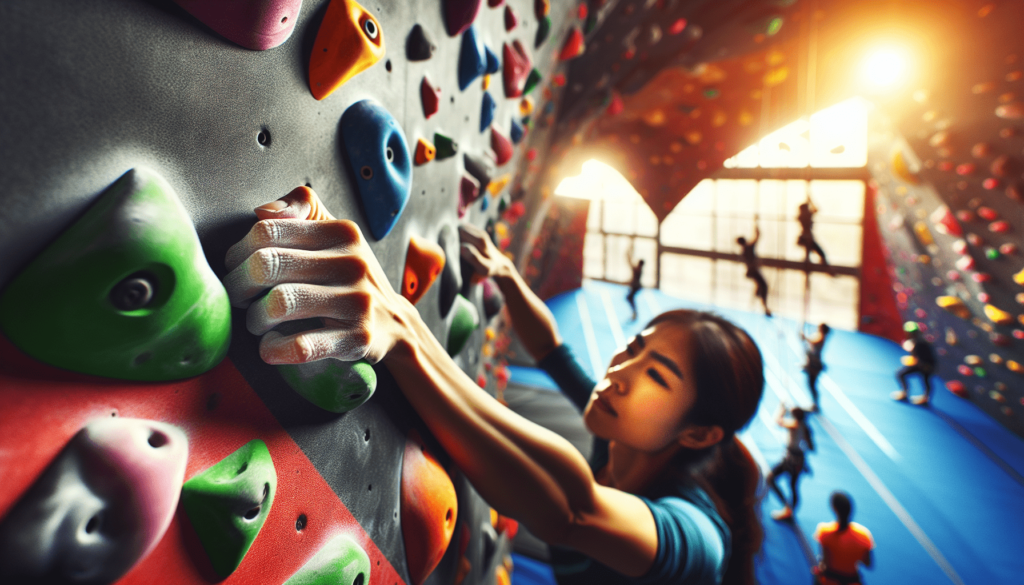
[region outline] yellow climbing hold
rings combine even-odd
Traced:
[[[932,245],[934,241],[931,233],[924,221],[917,221],[913,227],[915,234],[920,242],[926,247]]]
[[[901,356],[900,360],[903,365],[909,367],[915,366],[918,362],[917,358],[911,355],[905,355]]]
[[[971,315],[971,311],[959,297],[951,296],[941,296],[936,299],[936,304],[947,311],[962,319],[968,319]]]
[[[992,305],[986,304],[984,308],[985,315],[989,320],[998,325],[1010,325],[1013,321],[1013,316],[1007,312],[1003,311]]]
[[[487,189],[491,194],[497,196],[505,187],[511,179],[511,175],[505,174],[498,178],[493,180],[488,184]]]
[[[892,173],[905,182],[912,184],[918,184],[920,180],[915,171],[913,171],[906,161],[903,151],[897,148],[892,152],[891,159]]]
[[[1021,271],[1013,275],[1013,280],[1018,284],[1024,286],[1024,269],[1021,270]]]

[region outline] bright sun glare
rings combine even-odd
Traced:
[[[885,90],[893,88],[904,79],[908,71],[908,56],[905,50],[894,47],[879,47],[869,53],[863,62],[861,71],[863,80],[872,88],[876,90]]]

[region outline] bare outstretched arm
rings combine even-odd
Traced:
[[[459,228],[462,245],[462,259],[472,265],[477,274],[484,277],[493,277],[505,298],[506,305],[512,325],[523,345],[533,358],[539,361],[562,342],[556,323],[550,311],[541,299],[532,291],[513,265],[512,261],[502,254],[492,242],[486,232],[470,224],[464,224]]]
[[[418,414],[478,491],[500,513],[517,519],[545,541],[572,546],[628,576],[641,576],[651,565],[657,552],[658,536],[650,509],[636,496],[598,484],[581,454],[563,438],[516,415],[480,388],[453,362],[411,303],[395,292],[357,226],[352,221],[332,219],[324,210],[321,221],[302,220],[321,206],[312,191],[302,187],[256,213],[261,218],[246,237],[228,251],[225,284],[233,305],[247,308],[247,328],[261,336],[260,355],[270,364],[301,363],[329,357],[350,361],[364,358],[373,363],[383,361]],[[496,259],[481,254],[479,245],[463,253],[482,263],[494,259],[495,277],[505,281],[506,303],[523,303],[527,317],[517,327],[547,332],[545,344],[553,347],[559,340],[547,310],[536,313],[532,294],[515,272]],[[312,317],[324,319],[323,329],[285,336],[270,330],[281,322]]]

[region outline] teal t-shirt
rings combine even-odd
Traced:
[[[559,585],[613,585],[631,583],[646,585],[684,584],[689,585],[715,585],[721,582],[730,554],[731,533],[706,492],[694,483],[662,488],[662,493],[639,496],[652,512],[658,536],[658,548],[655,559],[648,573],[638,578],[630,578],[575,550],[551,546],[552,567]],[[582,411],[596,383],[580,368],[568,346],[560,345],[537,365],[549,374],[566,396]],[[608,463],[608,442],[595,438],[590,464],[595,472]]]

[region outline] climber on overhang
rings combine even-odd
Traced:
[[[760,299],[766,316],[770,317],[773,315],[767,305],[768,285],[760,270],[758,259],[755,249],[760,237],[759,227],[755,227],[755,235],[753,240],[748,243],[745,237],[741,236],[736,238],[736,242],[742,247],[741,254],[742,260],[746,267],[746,277],[751,279],[756,285],[755,295]]]

